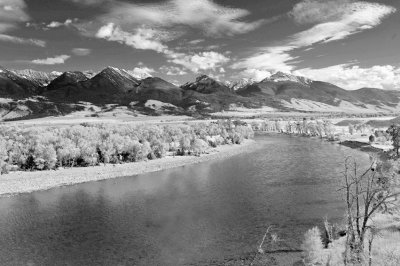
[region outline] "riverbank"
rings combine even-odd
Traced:
[[[290,134],[286,133],[270,132],[259,132],[259,131],[255,133],[258,135],[262,135],[271,136],[284,135],[300,137],[304,137],[317,139],[321,139],[328,142],[333,143],[337,143],[335,144],[341,145],[364,152],[371,153],[375,153],[375,154],[387,151],[393,148],[392,147],[391,145],[382,145],[376,144],[372,145],[368,142],[367,137],[364,141],[364,139],[359,139],[359,138],[355,140],[351,139],[339,140],[330,140],[326,137],[322,137],[312,136],[301,134],[292,133]]]
[[[27,172],[23,171],[12,172],[8,174],[0,176],[0,196],[10,196],[21,193],[27,193],[35,191],[47,190],[52,188],[77,184],[121,177],[130,176],[159,171],[207,161],[218,160],[239,154],[254,151],[259,147],[254,140],[245,140],[241,145],[224,145],[210,149],[209,153],[199,156],[168,156],[160,159],[130,163],[112,165],[112,164],[91,167],[65,168],[57,170]]]

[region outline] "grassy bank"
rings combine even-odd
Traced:
[[[42,171],[31,171],[33,172],[22,171],[12,172],[9,174],[1,176],[0,181],[0,195],[5,196],[21,193],[27,193],[35,191],[51,189],[51,188],[88,182],[127,176],[132,176],[145,173],[154,172],[187,165],[209,161],[219,160],[242,153],[250,152],[259,148],[253,140],[245,140],[241,145],[235,144],[225,145],[210,149],[207,154],[203,154],[199,156],[167,156],[161,159],[121,164],[110,164],[98,166],[75,168],[64,168],[56,170]]]
[[[204,153],[210,148],[230,144],[240,144],[245,140],[253,137],[253,130],[246,126],[233,126],[228,122],[220,121],[213,123],[200,123],[191,125],[161,126],[154,125],[110,124],[85,124],[67,127],[39,127],[41,128],[0,125],[0,173],[7,173],[10,169],[30,171],[35,170],[52,170],[61,167],[82,167],[95,166],[101,164],[116,164],[158,159],[164,157],[168,154],[183,155],[198,155]]]

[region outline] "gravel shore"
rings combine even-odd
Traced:
[[[240,145],[224,145],[210,150],[210,152],[199,157],[195,156],[183,156],[167,157],[155,160],[123,164],[76,168],[68,168],[56,170],[28,172],[22,171],[14,172],[0,176],[0,196],[10,196],[20,193],[27,193],[42,190],[46,190],[57,187],[102,180],[120,177],[129,176],[158,171],[211,160],[216,160],[229,157],[235,155],[245,152],[249,152],[258,148],[254,140],[246,140]]]

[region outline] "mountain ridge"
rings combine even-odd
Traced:
[[[48,73],[31,70],[9,70],[0,67],[0,98],[9,99],[0,101],[0,120],[2,111],[10,110],[12,104],[30,115],[24,117],[46,115],[50,112],[54,115],[61,115],[81,109],[80,102],[88,102],[100,106],[111,104],[116,104],[146,112],[146,102],[151,100],[173,105],[178,107],[180,114],[205,114],[227,110],[240,106],[250,109],[268,107],[283,111],[350,112],[400,112],[400,91],[388,91],[372,88],[363,88],[353,91],[345,90],[332,84],[286,73],[278,72],[258,82],[251,80],[235,83],[220,82],[206,75],[200,75],[192,82],[177,86],[159,77],[149,77],[139,80],[126,70],[111,67],[107,67],[94,75],[93,72],[69,71],[62,73]],[[21,101],[23,99],[32,99],[36,101],[29,100]]]

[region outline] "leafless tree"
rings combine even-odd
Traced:
[[[366,234],[369,230],[371,236],[368,240],[368,245],[369,257],[371,258],[372,245],[373,239],[373,229],[370,222],[374,214],[380,210],[387,211],[391,208],[394,203],[392,199],[396,198],[398,194],[393,191],[391,184],[393,176],[383,170],[383,163],[376,160],[373,161],[368,169],[360,173],[358,171],[359,167],[353,157],[348,157],[345,162],[344,180],[345,182],[343,189],[345,192],[347,212],[347,229],[346,250],[344,258],[345,266],[349,263],[358,264],[365,263],[364,252],[364,244],[366,240]],[[369,259],[370,266],[373,259]]]

